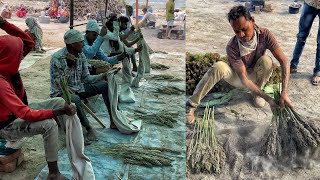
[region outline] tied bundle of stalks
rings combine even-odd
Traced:
[[[214,122],[214,114],[212,110],[207,106],[205,110],[203,119],[200,121],[196,121],[195,125],[191,140],[187,144],[187,163],[188,171],[191,171],[193,173],[208,173],[212,174],[213,173],[220,174],[223,167],[225,163],[226,156],[224,150],[217,140],[215,135]]]
[[[170,164],[174,161],[163,153],[172,153],[179,154],[179,152],[175,151],[165,148],[150,147],[137,145],[123,144],[116,144],[118,145],[104,146],[96,146],[96,147],[100,153],[111,156],[117,159],[120,159],[124,161],[124,163],[139,165],[150,167],[157,166],[172,166],[172,164]]]
[[[155,70],[166,70],[170,68],[171,67],[158,63],[151,63],[151,68]]]
[[[187,51],[186,64],[186,82],[187,86],[186,87],[187,94],[192,94],[196,87],[196,86],[208,70],[215,62],[222,61],[228,63],[227,59],[226,57],[222,57],[217,53],[196,54],[192,54],[188,52]],[[224,81],[219,81],[210,92],[218,92],[216,91],[223,92],[232,89],[230,85]]]
[[[173,118],[177,118],[179,114],[177,113],[170,112],[162,110],[162,111],[155,113],[148,114],[144,114],[134,115],[137,117],[134,119],[141,119],[145,122],[152,124],[154,124],[162,126],[167,126],[171,128],[173,128],[175,123],[177,123],[177,120]]]
[[[173,95],[180,95],[184,93],[185,93],[185,91],[176,87],[172,86],[166,86],[164,87],[156,88],[156,93],[164,94]]]
[[[112,65],[107,62],[99,60],[91,60],[87,62],[92,66],[92,69],[95,69],[95,74],[99,74],[101,73],[108,72],[111,68],[112,70]]]
[[[71,103],[71,98],[72,92],[68,86],[68,79],[66,75],[62,72],[60,73],[62,74],[61,77],[60,82],[57,82],[59,86],[62,91],[63,94],[62,97],[66,102],[67,103],[70,105]]]
[[[155,80],[160,80],[175,81],[184,81],[183,79],[179,78],[176,77],[176,76],[168,74],[160,74],[158,75],[154,75],[150,77],[150,79]]]
[[[269,158],[274,158],[279,160],[283,162],[294,160],[299,157],[305,157],[310,155],[318,146],[320,142],[320,131],[319,127],[299,114],[286,105],[283,109],[273,109],[273,115],[270,127],[267,130],[264,136],[264,140],[262,146],[260,150],[260,155]],[[281,95],[280,92],[280,87],[276,85],[274,92],[274,97],[276,102],[279,103]]]

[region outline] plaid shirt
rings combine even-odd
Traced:
[[[58,82],[60,82],[61,76],[63,73],[67,75],[69,88],[74,92],[80,93],[85,91],[83,83],[93,83],[102,80],[102,74],[98,75],[90,75],[88,68],[88,63],[87,63],[85,55],[82,53],[80,53],[78,59],[77,59],[74,67],[68,67],[67,64],[66,59],[68,52],[66,48],[62,48],[62,49],[53,54],[52,58],[50,62],[50,81],[51,85],[50,90],[50,97],[54,97],[61,96],[62,92],[59,86]]]

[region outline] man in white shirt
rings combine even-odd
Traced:
[[[139,27],[150,27],[155,28],[156,19],[154,15],[147,11],[147,8],[143,8],[143,10],[142,10],[144,14],[143,18],[142,19],[139,23]]]

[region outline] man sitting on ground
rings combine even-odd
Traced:
[[[144,15],[141,21],[140,21],[138,26],[141,28],[142,27],[150,27],[155,28],[156,20],[155,16],[152,13],[148,12],[147,8],[143,8],[143,10],[142,10],[144,14]]]
[[[106,66],[108,66],[108,64],[115,65],[113,64],[118,64],[118,61],[122,60],[127,55],[124,52],[120,54],[115,56],[109,57],[102,51],[100,47],[103,42],[103,35],[104,37],[107,33],[107,29],[106,28],[102,28],[101,32],[98,24],[96,20],[89,20],[89,21],[86,27],[86,33],[84,36],[84,43],[83,52],[88,60],[97,59],[106,62]],[[95,65],[94,66],[95,61],[88,61],[91,66],[89,69],[90,69],[90,74],[97,74],[96,70]]]
[[[63,124],[67,117],[63,115],[74,115],[76,111],[74,106],[65,104],[65,101],[61,98],[55,98],[39,103],[34,103],[29,106],[25,90],[18,70],[22,59],[30,52],[34,45],[33,40],[25,33],[14,25],[7,22],[0,16],[0,28],[11,35],[0,36],[0,137],[10,141],[15,141],[25,137],[29,137],[40,134],[43,136],[46,160],[48,164],[49,173],[47,179],[54,180],[68,179],[60,174],[57,163],[58,157],[58,127],[54,118],[61,118]]]
[[[85,128],[87,132],[85,139],[86,144],[90,143],[97,140],[95,133],[89,122],[83,109],[81,103],[81,99],[82,100],[95,95],[102,94],[104,102],[107,107],[109,114],[111,123],[110,127],[115,129],[116,127],[113,121],[110,109],[108,94],[108,84],[105,80],[107,74],[103,73],[98,75],[89,75],[88,64],[86,58],[83,52],[84,40],[82,33],[80,31],[71,29],[67,31],[64,36],[64,41],[66,46],[54,54],[50,62],[50,76],[51,80],[50,97],[58,97],[62,96],[62,91],[57,82],[60,82],[61,76],[68,76],[68,86],[73,92],[71,100],[76,105],[77,113],[81,123]]]
[[[282,83],[281,102],[280,106],[282,107],[286,104],[291,107],[293,107],[291,102],[287,94],[287,89],[290,73],[289,62],[280,47],[272,33],[268,29],[258,27],[255,23],[254,17],[252,17],[249,11],[243,6],[234,6],[228,14],[228,20],[236,35],[230,40],[226,48],[228,60],[231,66],[222,61],[216,62],[206,73],[198,84],[193,94],[189,99],[187,103],[187,123],[193,124],[195,120],[194,113],[195,109],[199,105],[201,100],[213,87],[216,83],[223,79],[230,84],[237,87],[247,87],[254,95],[254,103],[256,107],[261,107],[265,106],[265,101],[267,101],[271,107],[278,107],[275,101],[261,90],[267,82],[272,73],[273,62],[271,57],[265,55],[266,49],[270,50],[275,58],[279,61],[282,72]]]

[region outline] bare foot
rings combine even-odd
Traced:
[[[47,180],[68,180],[68,178],[67,178],[60,173],[56,174],[49,174],[47,178]]]

